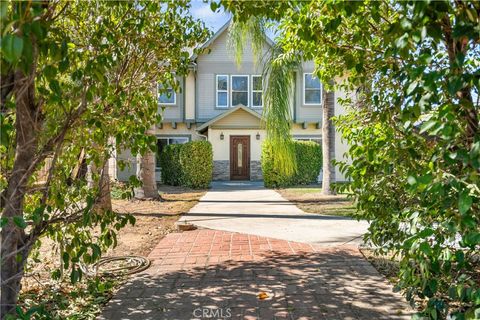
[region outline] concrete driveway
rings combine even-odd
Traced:
[[[232,232],[236,232],[291,241],[309,243],[328,246],[343,244],[358,244],[362,242],[362,236],[369,226],[366,222],[353,220],[349,218],[311,214],[307,214],[273,190],[264,188],[262,182],[229,182],[212,182],[212,189],[201,199],[199,203],[180,219],[181,223],[186,221],[199,227]]]

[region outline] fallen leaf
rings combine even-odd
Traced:
[[[258,294],[258,298],[261,300],[263,300],[269,297],[267,293],[265,292],[261,292]]]

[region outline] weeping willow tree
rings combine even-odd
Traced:
[[[255,63],[263,61],[264,97],[263,121],[267,134],[267,141],[272,147],[276,156],[273,164],[276,171],[286,175],[293,175],[297,168],[291,133],[292,117],[292,106],[294,95],[295,72],[299,70],[301,65],[301,52],[284,52],[280,45],[274,45],[266,55],[264,55],[263,48],[265,40],[266,23],[264,19],[254,16],[244,21],[232,20],[229,29],[227,44],[227,48],[235,59],[236,64],[240,67],[245,46],[248,40],[251,40]],[[324,91],[322,99],[324,114],[322,122],[323,175],[322,188],[322,194],[332,194],[333,192],[330,186],[333,168],[330,155],[332,139],[330,140],[332,111],[328,99],[328,95]]]

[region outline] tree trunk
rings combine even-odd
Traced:
[[[21,280],[23,276],[25,263],[31,248],[30,244],[26,244],[27,238],[24,230],[14,223],[14,218],[17,222],[23,220],[23,205],[28,181],[34,171],[31,167],[38,145],[38,139],[37,130],[40,126],[42,121],[39,112],[41,105],[35,102],[34,91],[34,82],[29,76],[18,70],[15,74],[15,84],[14,88],[16,109],[16,151],[12,173],[8,180],[8,185],[2,196],[1,202],[2,206],[2,218],[6,218],[8,222],[1,230],[1,268],[0,313],[2,319],[9,313],[14,312],[19,292],[21,288]]]
[[[325,90],[322,90],[323,117],[322,118],[322,157],[323,161],[322,168],[323,172],[322,187],[322,195],[330,195],[335,194],[331,188],[331,183],[334,177],[334,167],[332,163],[332,156],[334,149],[334,139],[333,126],[331,118],[334,114],[334,106],[333,93],[330,93]]]
[[[110,180],[109,171],[108,160],[106,160],[103,167],[103,170],[100,174],[98,186],[99,186],[99,194],[94,206],[96,210],[108,211],[112,211],[112,205],[110,189]],[[87,178],[87,183],[90,189],[96,187],[93,177],[94,174],[98,173],[98,169],[93,162],[88,165]]]
[[[148,150],[144,155],[137,155],[137,169],[136,174],[138,179],[142,182],[142,186],[135,188],[135,198],[140,199],[153,199],[155,200],[160,199],[157,188],[155,174],[155,155],[152,151]]]

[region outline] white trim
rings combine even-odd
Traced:
[[[217,74],[215,80],[215,94],[216,108],[220,108],[225,109],[229,108],[229,102],[230,98],[229,93],[230,90],[229,75],[225,74]],[[221,77],[226,77],[227,79],[227,90],[219,90],[218,87],[218,78]],[[227,101],[226,105],[219,106],[218,101],[218,94],[219,92],[226,93],[227,95]]]
[[[263,108],[263,79],[262,75],[260,75],[254,74],[256,75],[251,75],[251,97],[251,107],[254,108]],[[259,77],[261,80],[262,89],[260,90],[254,90],[253,81],[253,80],[255,77]],[[254,104],[253,94],[260,92],[262,95],[261,105],[254,105],[253,102]]]
[[[174,89],[171,87],[165,89],[169,90],[172,90],[173,96],[173,103],[160,102],[160,95],[161,95],[159,91],[159,86],[162,84],[158,83],[157,84],[157,102],[159,105],[163,105],[172,106],[177,104],[176,97],[176,93]]]
[[[231,75],[230,76],[230,81],[231,85],[230,90],[230,103],[232,103],[233,101],[232,97],[233,91],[233,77],[246,77],[247,79],[247,92],[246,90],[247,96],[247,105],[244,106],[249,107],[250,103],[250,76],[247,74],[233,74]],[[230,105],[230,107],[236,107],[231,104]],[[244,91],[235,91],[238,92],[246,92]]]
[[[320,84],[320,89],[319,87],[320,93],[320,99],[319,103],[306,103],[305,100],[305,81],[305,77],[307,74],[310,75],[315,75],[312,73],[303,73],[303,80],[302,78],[303,86],[303,93],[302,91],[303,97],[303,105],[313,106],[317,106],[322,104],[322,96],[323,86],[321,82],[319,80]],[[310,89],[308,90],[312,90],[314,89]],[[315,90],[317,90],[316,88]]]

